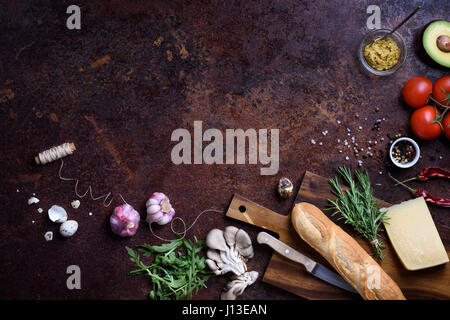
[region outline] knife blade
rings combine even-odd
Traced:
[[[306,256],[265,232],[260,232],[257,236],[257,242],[261,244],[265,244],[269,246],[277,252],[283,256],[293,261],[301,264],[305,266],[306,271],[310,273],[314,276],[322,280],[347,291],[355,293],[359,293],[349,284],[337,273],[332,271],[308,257]]]

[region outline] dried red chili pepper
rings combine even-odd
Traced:
[[[450,199],[442,198],[431,194],[425,190],[421,188],[414,189],[410,188],[408,188],[412,193],[414,197],[424,197],[425,201],[444,207],[450,207]]]
[[[403,183],[415,180],[424,181],[428,180],[430,178],[436,178],[438,177],[443,178],[450,179],[450,171],[446,170],[446,169],[430,167],[423,170],[415,177],[402,181]]]
[[[395,181],[409,190],[415,198],[420,197],[424,197],[425,201],[444,207],[450,207],[450,199],[448,199],[436,196],[421,188],[414,189],[408,186],[402,182],[396,179],[388,173],[389,177]]]

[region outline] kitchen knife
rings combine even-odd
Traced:
[[[283,256],[293,261],[304,265],[307,271],[313,275],[333,285],[350,292],[358,293],[355,289],[344,280],[341,276],[297,251],[274,237],[265,232],[260,232],[257,236],[257,242],[261,244],[265,244],[269,246],[277,252]]]

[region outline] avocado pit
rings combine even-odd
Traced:
[[[440,35],[436,40],[437,47],[442,51],[445,52],[450,52],[450,37],[449,37],[446,35]]]

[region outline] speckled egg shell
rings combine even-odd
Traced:
[[[59,232],[64,237],[69,237],[73,236],[76,232],[78,228],[78,224],[77,221],[73,220],[68,220],[61,224]]]

